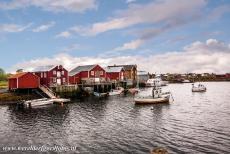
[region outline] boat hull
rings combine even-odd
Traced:
[[[51,99],[36,99],[38,100],[25,101],[24,104],[26,107],[31,107],[42,106],[46,105],[53,104],[53,100]]]
[[[169,103],[169,97],[162,97],[160,98],[135,98],[134,100],[136,105],[137,104],[152,104],[165,103]]]
[[[206,88],[192,88],[192,92],[206,92]]]

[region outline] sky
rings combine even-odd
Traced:
[[[79,65],[95,64],[99,64],[104,67],[108,65],[119,64],[138,64],[138,70],[147,71],[153,73],[225,73],[230,72],[230,32],[229,28],[230,22],[230,0],[194,0],[190,1],[182,0],[0,0],[0,67],[4,69],[8,72],[14,72],[18,69],[23,69],[31,72],[36,66],[51,65],[56,65],[60,64],[70,70]]]

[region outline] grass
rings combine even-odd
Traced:
[[[3,89],[8,87],[8,82],[6,81],[0,81],[0,89]]]

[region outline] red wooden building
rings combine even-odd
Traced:
[[[51,86],[62,85],[68,84],[68,71],[61,65],[56,66],[52,65],[48,66],[41,66],[34,69],[33,72],[36,75],[40,78],[40,83],[41,85],[45,85],[49,87]]]
[[[106,73],[105,71],[101,66],[97,65],[86,65],[82,66],[79,66],[75,68],[69,72],[69,83],[71,84],[88,83],[98,82],[102,82],[106,80]]]
[[[34,89],[39,87],[40,85],[40,81],[39,77],[29,72],[24,72],[20,73],[13,75],[12,76],[8,78],[8,84],[9,90],[22,89]]]
[[[124,68],[122,67],[108,67],[104,70],[106,70],[106,76],[107,80],[112,81],[123,81],[124,79]]]

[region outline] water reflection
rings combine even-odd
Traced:
[[[0,106],[0,145],[16,145],[20,146],[37,145],[47,145],[52,146],[56,145],[65,146],[77,146],[77,153],[136,153],[140,154],[149,153],[150,149],[159,146],[165,147],[172,153],[228,153],[230,150],[230,106],[229,102],[230,96],[230,83],[205,83],[208,90],[206,93],[191,93],[191,84],[172,84],[162,90],[173,92],[175,102],[168,104],[158,104],[151,110],[152,105],[142,106],[144,105],[135,105],[132,96],[112,97],[101,100],[90,98],[83,100],[75,100],[74,103],[67,104],[62,107],[58,105],[47,106],[42,108],[19,110],[12,106]],[[152,89],[143,89],[142,94],[148,94]],[[217,93],[217,87],[223,87],[218,89]]]

